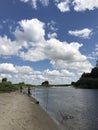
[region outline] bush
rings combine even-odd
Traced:
[[[81,78],[73,85],[76,87],[85,88],[98,89],[98,78],[93,79],[95,78]]]
[[[17,90],[17,88],[10,82],[4,82],[0,83],[0,91],[3,92],[9,92]]]

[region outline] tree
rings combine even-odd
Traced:
[[[7,82],[7,78],[2,78],[2,83],[5,82]]]
[[[43,83],[42,81],[42,86],[44,86],[48,87],[49,85],[49,81],[44,81]]]

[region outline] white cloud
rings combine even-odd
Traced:
[[[54,61],[55,60],[51,61],[51,63],[55,68],[60,69],[64,69],[69,70],[75,74],[73,75],[80,75],[84,72],[90,72],[92,67],[94,67],[89,63],[90,62],[86,60],[82,61],[78,61],[72,62],[70,60],[70,62],[62,60],[56,60]]]
[[[48,68],[46,71],[45,69],[45,74],[51,76],[60,76],[60,72],[58,70],[54,70],[50,71]]]
[[[82,55],[79,50],[79,48],[83,45],[81,44],[72,42],[74,43],[72,43],[62,42],[54,38],[43,42],[44,43],[37,43],[37,46],[36,44],[33,48],[33,46],[26,51],[28,52],[22,51],[21,51],[19,56],[25,60],[32,61],[37,61],[47,59],[53,60],[58,59],[60,59],[68,61],[75,61],[86,60],[86,56]]]
[[[29,42],[37,42],[43,40],[44,34],[45,36],[44,23],[40,21],[37,19],[32,19],[30,20],[21,20],[19,23],[20,26],[16,28],[15,32],[14,33],[15,35],[17,40],[20,40],[25,41],[25,40]]]
[[[83,45],[79,43],[71,42],[73,43],[61,42],[61,41],[51,37],[50,38],[49,40],[46,40],[44,36],[45,36],[45,28],[44,30],[45,23],[42,22],[37,19],[33,19],[29,20],[23,20],[19,22],[19,24],[20,26],[16,28],[15,32],[13,34],[15,35],[16,39],[15,41],[11,41],[11,40],[6,37],[8,36],[2,37],[0,37],[0,44],[1,46],[0,51],[1,55],[15,55],[15,54],[20,57],[24,59],[24,60],[33,61],[37,61],[46,59],[55,60],[63,60],[69,62],[83,61],[87,59],[86,56],[82,55],[79,50]],[[90,34],[90,30],[89,29],[85,29],[72,33],[77,33],[74,35],[81,35],[84,37],[88,37]],[[53,37],[56,36],[56,33],[53,33]],[[24,47],[26,50],[26,51],[22,48]],[[89,33],[87,33],[88,31]]]
[[[17,71],[13,64],[9,63],[4,63],[0,64],[0,72],[3,73],[5,72],[8,73],[6,72],[11,73],[16,73]]]
[[[84,45],[76,42],[69,43],[67,42],[62,42],[59,40],[51,36],[49,40],[45,39],[46,32],[45,31],[45,27],[44,29],[45,24],[37,19],[32,19],[30,20],[20,20],[19,25],[13,33],[16,39],[13,41],[6,36],[2,37],[0,37],[0,55],[3,56],[12,56],[14,55],[18,57],[22,58],[22,60],[26,60],[34,62],[47,59],[50,61],[50,65],[51,65],[55,68],[52,70],[36,71],[32,68],[29,66],[16,66],[10,63],[4,63],[0,64],[0,71],[3,76],[8,74],[12,76],[12,79],[9,75],[9,79],[14,82],[18,82],[23,81],[27,83],[38,84],[42,84],[40,83],[44,81],[42,80],[48,80],[52,83],[62,83],[70,81],[74,79],[78,73],[86,72],[91,69],[91,65],[88,61],[86,56],[82,54],[81,53],[79,49]],[[54,31],[54,33],[56,37],[56,33]]]
[[[65,1],[58,3],[57,4],[58,9],[62,12],[66,12],[70,11],[70,5],[69,7],[70,1],[71,0],[65,0]]]
[[[49,2],[49,0],[19,0],[22,2],[27,3],[27,2],[31,4],[32,6],[32,8],[37,9],[37,3],[39,2],[44,6],[48,6]]]
[[[17,72],[23,74],[32,74],[33,71],[31,67],[29,66],[16,66]]]
[[[45,75],[52,77],[56,77],[54,76],[59,77],[73,77],[74,75],[74,73],[70,72],[68,70],[64,69],[60,70],[62,71],[56,70],[51,70],[51,72],[48,68],[46,71],[45,69]]]
[[[48,36],[49,39],[54,38],[58,37],[57,36],[57,33],[49,33]]]
[[[20,57],[25,60],[30,61],[36,62],[37,61],[43,60],[47,58],[45,54],[44,53],[43,47],[37,46],[39,47],[32,48],[30,49],[26,52],[22,51],[21,53],[20,51]]]
[[[91,67],[89,63],[90,62],[81,62],[80,64],[75,63],[71,63],[69,64],[64,61],[63,60],[64,64],[63,63],[64,67],[65,68],[61,68],[61,70],[59,66],[59,69],[49,70],[49,69],[42,71],[36,71],[32,68],[29,66],[16,66],[10,63],[4,63],[0,64],[0,80],[5,77],[9,78],[7,79],[15,83],[18,82],[23,82],[31,84],[40,84],[44,81],[47,80],[51,83],[53,84],[60,83],[58,84],[63,83],[71,83],[71,81],[76,79],[77,75],[78,74],[80,74],[90,67]],[[76,71],[74,72],[73,70],[73,73],[71,69],[72,69]],[[58,64],[56,61],[56,65]],[[79,77],[80,75],[78,75],[78,76]]]
[[[27,53],[23,52],[21,56],[24,60],[35,61],[43,60],[48,59],[50,60],[50,64],[53,65],[54,68],[57,68],[57,70],[50,71],[51,70],[44,71],[47,72],[47,76],[42,76],[45,78],[48,80],[48,79],[53,83],[51,76],[55,75],[55,81],[58,80],[57,77],[68,77],[68,76],[72,78],[73,75],[78,75],[83,73],[84,72],[90,72],[90,71],[92,67],[88,60],[87,62],[87,58],[86,56],[81,54],[79,50],[82,45],[83,44],[75,43],[73,41],[73,43],[61,42],[59,40],[55,39],[51,39],[46,41],[45,42],[42,47],[37,46],[36,49],[32,50],[33,49],[29,49]],[[59,72],[58,70],[63,70],[61,69],[65,69],[65,71],[63,71]],[[71,72],[70,71],[70,70],[74,72],[73,73]],[[59,80],[58,82],[60,82]]]
[[[76,43],[70,43],[70,44],[66,42],[62,42],[56,39],[57,38],[51,38],[57,36],[56,33],[54,33],[50,36],[52,36],[49,40],[45,40],[45,31],[44,26],[45,24],[37,19],[32,19],[30,20],[23,20],[19,22],[20,26],[20,28],[16,29],[16,31],[14,33],[16,37],[16,38],[20,44],[22,49],[22,45],[23,46],[27,49],[26,53],[23,49],[21,50],[20,51],[19,56],[25,60],[33,61],[37,61],[46,59],[50,59],[50,60],[54,59],[71,60],[75,61],[78,60],[84,60],[86,57],[79,52],[79,48],[83,45],[82,44]],[[36,25],[38,26],[35,26]],[[48,35],[49,37],[49,34]]]
[[[74,36],[84,38],[85,39],[90,38],[90,37],[92,33],[92,29],[85,28],[81,30],[77,30],[71,31],[73,30],[68,31],[69,34]]]
[[[91,10],[95,10],[93,9],[98,8],[98,0],[73,0],[73,4],[75,12],[76,11],[80,11]]]
[[[49,40],[48,40],[46,45],[44,49],[44,53],[46,54],[47,58],[51,59],[51,60],[55,59],[53,60],[58,59],[58,60],[60,59],[68,61],[71,61],[84,60],[87,58],[79,52],[79,48],[83,45],[82,44],[76,43],[70,43],[70,44],[66,42],[60,42],[59,40],[55,39],[51,39]]]
[[[0,55],[17,55],[18,52],[21,47],[15,42],[17,41],[10,41],[12,40],[7,37],[8,36],[1,37],[0,35]]]
[[[65,69],[62,69],[61,71],[61,75],[64,77],[71,77],[75,76],[75,74]]]
[[[26,3],[27,2],[29,2],[29,0],[19,0]]]
[[[96,9],[97,7],[98,9],[98,0],[60,0],[62,1],[58,0],[55,0],[56,3],[58,3],[57,6],[60,10],[62,12],[70,11],[70,6],[73,6],[74,10],[78,12],[79,11],[92,10]]]
[[[33,68],[32,68],[29,66],[16,66],[10,63],[3,63],[1,64],[0,65],[0,80],[5,77],[9,78],[7,79],[9,80],[16,83],[17,82],[21,82],[32,83],[33,81],[34,80],[40,84],[41,83],[37,81],[38,78],[37,77],[42,74],[41,73],[40,71],[34,71]]]
[[[75,77],[76,78],[74,74],[74,73],[71,72],[65,69],[59,70],[50,70],[48,69],[44,71],[44,75],[48,81],[52,84],[60,84],[71,83],[73,78],[75,81]]]
[[[77,11],[78,13],[78,11],[93,10],[98,8],[98,0],[53,0],[54,3],[61,12],[66,12],[70,11],[70,8],[73,7],[75,11]],[[31,5],[33,9],[37,9],[38,3],[39,2],[44,6],[48,6],[50,1],[52,0],[19,0],[22,2],[31,4]]]

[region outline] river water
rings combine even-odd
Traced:
[[[40,103],[40,104],[44,109],[44,110],[48,112],[51,117],[56,121],[61,128],[61,130],[98,130],[98,90],[96,89],[93,90],[89,89],[77,89],[69,87],[54,87],[52,88],[36,88],[32,89],[32,96],[36,98]]]

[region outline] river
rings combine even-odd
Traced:
[[[56,121],[61,128],[61,130],[98,130],[98,90],[96,89],[77,89],[70,87],[55,87],[51,88],[35,88],[31,90],[32,94],[32,96],[36,98],[40,103],[40,104],[44,109],[44,110],[48,112],[51,117]]]

